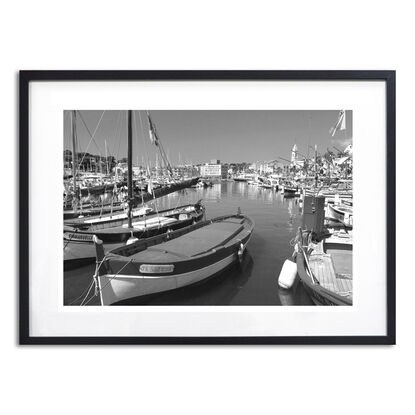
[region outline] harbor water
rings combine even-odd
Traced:
[[[251,185],[246,182],[228,181],[221,181],[208,188],[195,189],[191,188],[178,191],[148,203],[149,206],[161,210],[195,202],[200,199],[206,208],[206,218],[208,219],[223,215],[235,213],[240,209],[242,213],[251,217],[255,223],[254,232],[248,245],[242,262],[235,265],[221,274],[198,285],[186,287],[171,292],[159,294],[143,299],[137,299],[136,305],[313,305],[300,282],[289,291],[278,288],[278,276],[284,261],[292,255],[293,249],[289,242],[294,238],[301,221],[301,205],[298,197],[287,198],[274,189],[269,189]],[[64,305],[79,305],[90,286],[95,264],[64,272]],[[92,305],[99,305],[99,297],[95,297],[87,304]]]

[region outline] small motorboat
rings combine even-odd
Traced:
[[[262,181],[259,185],[259,187],[267,189],[271,189],[273,188],[272,184],[268,181]]]
[[[212,182],[208,181],[200,180],[196,184],[191,186],[193,188],[204,188],[211,187],[213,186]]]
[[[109,305],[152,294],[168,291],[201,282],[222,272],[242,258],[253,231],[254,223],[249,217],[239,213],[197,223],[188,227],[131,244],[114,250],[105,254],[101,240],[94,236],[97,264],[94,278],[96,290],[99,294],[102,305]]]
[[[233,177],[233,180],[236,182],[247,182],[249,179],[244,175],[246,174],[238,174]]]
[[[353,206],[349,206],[343,203],[338,205],[330,204],[330,202],[327,206],[327,215],[326,215],[328,218],[336,220],[347,225],[351,225],[353,222]]]
[[[279,186],[279,188],[284,197],[290,197],[299,196],[300,194],[298,185],[288,181],[286,181],[286,182]]]

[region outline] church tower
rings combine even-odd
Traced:
[[[297,146],[295,143],[292,149],[291,156],[291,165],[296,165],[297,161]]]

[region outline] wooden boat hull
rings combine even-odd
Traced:
[[[98,277],[99,287],[101,295],[101,304],[106,305],[113,304],[126,299],[138,297],[174,290],[183,287],[198,283],[214,275],[217,275],[237,261],[237,254],[233,253],[228,256],[208,266],[184,273],[171,276],[156,275],[156,276],[119,275],[109,274]]]
[[[317,305],[345,306],[352,306],[352,301],[344,297],[342,297],[330,291],[319,285],[314,284],[309,276],[306,271],[304,257],[302,253],[298,253],[297,260],[298,274],[303,285],[313,302]]]
[[[93,206],[90,204],[84,205],[82,211],[82,215],[86,217],[87,216],[100,215],[104,214],[108,214],[112,212],[118,212],[123,210],[124,208],[120,202],[115,202],[111,208],[111,204],[106,204],[102,206]],[[80,214],[80,210],[75,211],[71,208],[69,209],[64,209],[64,214],[63,218],[66,220],[78,218]]]
[[[168,234],[174,240],[168,241],[166,236],[158,249],[158,243],[144,249],[144,256],[142,260],[138,257],[117,255],[118,249],[107,255],[99,269],[105,269],[98,273],[97,280],[102,305],[108,305],[133,298],[168,291],[198,283],[222,272],[240,259],[252,234],[253,226],[253,221],[245,216],[241,215],[234,215],[194,225],[189,229],[180,231],[178,235]],[[170,242],[176,245],[181,243],[180,237],[192,237],[191,232],[206,229],[211,225],[219,224],[221,219],[224,223],[231,218],[239,218],[245,225],[236,225],[234,234],[215,247],[196,255],[184,255],[179,252],[164,251]],[[145,259],[146,249],[152,249],[160,253],[160,258],[166,255],[168,259],[159,259],[152,262]],[[123,249],[139,250],[137,256],[142,251],[132,245]],[[164,271],[157,272],[159,268]],[[199,243],[195,240],[195,244]]]
[[[297,254],[296,261],[297,265],[297,269],[298,275],[305,289],[314,303],[317,305],[325,305],[348,306],[352,305],[352,298],[340,295],[333,291],[328,289],[317,283],[313,282],[313,281],[306,269],[306,259],[304,254],[301,249]]]
[[[327,204],[327,214],[328,218],[340,221],[341,223],[345,223],[347,225],[351,225],[353,222],[353,208],[354,207],[342,205],[344,206],[335,206],[331,204]]]

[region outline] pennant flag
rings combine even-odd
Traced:
[[[342,122],[341,120],[340,130],[345,130],[346,128],[346,113],[347,112],[343,111]]]
[[[352,146],[353,145],[349,144],[344,151],[344,153],[349,154],[351,156],[353,153]]]
[[[151,194],[153,193],[153,188],[151,180],[151,175],[148,180],[147,188],[147,192]]]
[[[341,110],[339,113],[337,122],[336,122],[335,126],[330,129],[329,132],[331,135],[333,137],[337,131],[346,129],[346,114],[345,110]]]
[[[149,113],[147,113],[149,125],[149,134],[151,143],[157,146],[159,145],[159,142],[157,134]]]

